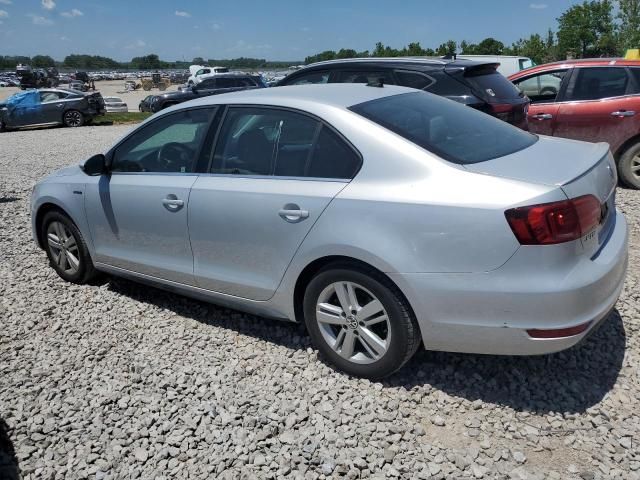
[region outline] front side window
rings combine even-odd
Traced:
[[[43,91],[41,92],[40,93],[40,99],[41,103],[52,102],[54,102],[67,97],[67,95],[63,93],[59,92],[51,92]]]
[[[626,70],[620,67],[594,67],[592,68],[577,68],[574,75],[575,79],[567,90],[566,100],[572,101],[591,100],[621,96],[626,94],[629,79]]]
[[[338,178],[343,179],[352,178],[359,167],[359,157],[334,132],[317,120],[303,114],[279,109],[261,108],[231,107],[226,115],[215,151],[211,173],[226,174],[292,177]]]
[[[293,81],[285,83],[288,85],[293,85],[316,84],[324,84],[328,83],[329,78],[330,74],[328,71],[317,71],[297,76]]]
[[[564,78],[568,70],[559,70],[557,71],[549,72],[527,78],[523,80],[519,80],[514,83],[523,93],[529,97],[532,103],[556,102]]]
[[[214,108],[182,110],[181,111],[164,116],[142,128],[133,134],[117,147],[113,157],[111,170],[115,172],[152,172],[185,173],[192,172],[195,165],[197,152],[206,134],[211,120],[215,112]]]
[[[446,160],[459,164],[472,164],[508,155],[524,149],[535,143],[537,137],[500,120],[450,100],[421,92],[416,92],[385,97],[349,107],[351,110],[399,135]]]

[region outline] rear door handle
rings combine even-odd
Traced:
[[[305,219],[309,217],[309,212],[306,210],[302,210],[298,205],[294,204],[286,204],[278,213],[281,218],[290,223],[295,223]]]
[[[619,110],[621,111],[617,111],[611,112],[611,116],[620,117],[630,117],[634,116],[637,112],[630,110]]]
[[[539,114],[532,115],[532,118],[534,118],[538,120],[548,120],[553,119],[553,114],[541,113]]]

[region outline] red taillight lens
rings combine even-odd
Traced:
[[[528,335],[533,338],[544,339],[560,338],[564,338],[572,336],[577,335],[587,330],[591,323],[592,322],[588,322],[583,324],[572,327],[561,329],[531,329],[527,330]]]
[[[489,104],[491,112],[494,116],[504,121],[508,121],[512,115],[513,105],[509,104]]]
[[[523,245],[546,245],[566,242],[578,239],[592,230],[600,223],[602,208],[598,199],[592,195],[587,195],[568,200],[511,209],[505,212],[506,218],[518,241]]]

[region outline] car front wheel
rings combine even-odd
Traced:
[[[83,125],[84,119],[83,115],[80,111],[74,110],[70,110],[65,112],[63,118],[63,122],[65,126],[70,127],[79,127]]]
[[[95,277],[96,273],[88,249],[81,233],[74,223],[65,215],[57,211],[53,211],[46,214],[43,220],[41,233],[46,252],[52,267],[61,278],[72,283],[83,284]]]
[[[335,366],[348,374],[373,379],[384,378],[401,368],[415,353],[420,343],[420,332],[416,321],[406,300],[398,289],[385,276],[374,270],[346,264],[323,269],[310,282],[304,295],[304,310],[305,322],[313,343],[324,357]]]

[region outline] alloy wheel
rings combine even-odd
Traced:
[[[62,222],[54,221],[49,224],[47,231],[47,241],[50,252],[54,262],[59,269],[63,272],[72,275],[77,273],[80,267],[80,253],[76,239],[68,228]]]
[[[80,112],[74,111],[70,111],[65,114],[65,122],[68,126],[73,127],[77,127],[81,125],[82,123],[82,115]]]
[[[640,180],[640,153],[632,158],[630,166],[630,171],[633,176],[637,179]]]
[[[345,359],[358,364],[369,364],[380,360],[385,354],[390,346],[391,336],[391,327],[388,315],[384,307],[374,294],[357,283],[346,281],[331,283],[320,293],[316,305],[316,320],[323,338],[336,353]]]

